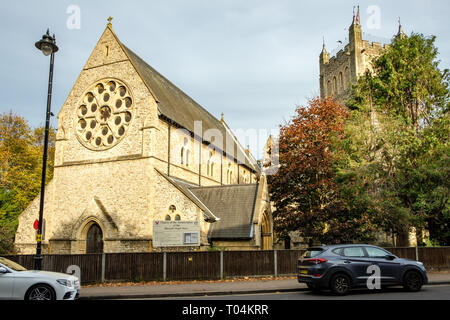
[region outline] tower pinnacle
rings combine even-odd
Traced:
[[[323,42],[322,53],[323,53],[327,52],[325,44],[325,40],[323,36]]]
[[[403,30],[401,23],[400,16],[398,19],[398,26],[399,24],[397,36],[398,37],[402,38],[406,36],[406,35]]]

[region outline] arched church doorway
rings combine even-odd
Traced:
[[[267,212],[264,212],[262,219],[261,226],[261,249],[264,250],[271,250],[272,248],[272,231],[270,227],[270,223],[268,218],[267,216]]]
[[[103,253],[103,233],[100,227],[97,223],[93,223],[89,228],[86,237],[86,253]]]

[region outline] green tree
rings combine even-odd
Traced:
[[[43,142],[43,128],[32,129],[24,118],[14,114],[11,110],[10,112],[1,114],[0,119],[0,241],[1,243],[0,248],[3,252],[11,250],[15,231],[17,228],[19,215],[39,193],[41,181]],[[53,173],[55,135],[55,131],[51,128],[49,143],[47,177],[46,182],[51,180]]]
[[[431,240],[442,245],[450,245],[450,146],[449,142],[450,132],[450,118],[448,114],[437,119],[433,119],[429,126],[423,129],[418,137],[412,133],[413,140],[403,148],[398,163],[398,173],[396,180],[398,184],[399,194],[405,205],[411,213],[412,225],[418,230],[427,229],[430,233]]]
[[[375,74],[368,72],[359,79],[347,104],[354,111],[346,127],[347,138],[342,146],[347,153],[349,161],[339,163],[340,186],[345,189],[354,187],[362,192],[354,194],[356,203],[362,199],[371,199],[367,202],[378,220],[378,224],[386,231],[391,231],[399,235],[400,245],[407,245],[407,234],[412,226],[418,230],[429,229],[432,239],[437,239],[443,244],[448,244],[449,163],[449,130],[448,113],[449,107],[448,70],[439,71],[437,57],[438,52],[434,45],[435,37],[427,38],[419,34],[413,34],[409,37],[395,37],[390,48],[373,62]],[[364,135],[363,139],[353,139],[359,135]]]
[[[431,120],[449,110],[449,92],[448,88],[449,74],[449,69],[439,70],[438,50],[434,44],[436,36],[426,37],[421,34],[414,33],[409,36],[398,36],[394,38],[390,48],[374,61],[374,72],[376,76],[365,80],[371,80],[370,86],[373,90],[374,103],[383,110],[400,116],[409,124],[417,130],[429,124]]]

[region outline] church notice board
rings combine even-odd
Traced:
[[[198,221],[156,221],[156,219],[153,223],[153,247],[165,247],[194,246],[200,246],[200,225]]]

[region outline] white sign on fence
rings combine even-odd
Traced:
[[[200,225],[198,221],[153,221],[153,247],[167,247],[190,246],[200,246]]]

